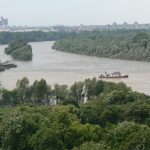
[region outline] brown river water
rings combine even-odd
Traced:
[[[54,50],[51,47],[54,42],[35,42],[31,43],[33,50],[33,60],[28,62],[24,61],[17,61],[12,59],[11,57],[4,54],[4,48],[8,45],[0,45],[0,60],[3,61],[10,60],[14,63],[19,67],[8,70],[4,72],[0,72],[0,80],[3,87],[10,89],[14,88],[18,79],[20,79],[27,76],[31,84],[35,80],[40,80],[41,78],[46,79],[47,83],[52,84],[52,85],[56,83],[62,84],[66,84],[70,85],[76,81],[82,81],[86,78],[94,77],[98,77],[102,73],[103,73],[107,70],[116,70],[129,75],[128,79],[111,79],[107,80],[117,82],[121,81],[125,82],[128,86],[132,87],[133,90],[148,94],[150,95],[150,62],[134,61],[114,59],[102,58],[88,56],[66,53]]]

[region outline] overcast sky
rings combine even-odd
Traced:
[[[77,25],[82,24],[86,25],[103,24],[112,24],[113,22],[122,23],[126,22],[131,23],[136,21],[139,23],[150,23],[150,0],[0,0],[0,16],[4,16],[4,17],[9,19],[9,25],[28,25],[32,26],[39,25],[62,25],[60,24],[69,25]]]

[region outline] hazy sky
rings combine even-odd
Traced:
[[[95,24],[110,24],[114,22],[121,23],[125,22],[132,23],[136,21],[140,23],[150,23],[150,0],[0,0],[0,16],[3,16],[9,19],[9,24],[12,25],[56,25],[60,24],[69,25],[77,25],[82,24],[86,25]]]

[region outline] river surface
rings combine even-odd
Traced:
[[[98,77],[102,73],[103,73],[107,70],[117,70],[125,74],[129,75],[129,79],[113,79],[107,81],[112,81],[116,82],[123,81],[134,90],[145,93],[150,95],[150,62],[133,61],[114,59],[101,58],[88,56],[66,53],[54,50],[51,47],[54,42],[35,42],[31,43],[33,50],[33,60],[28,62],[22,61],[14,61],[11,57],[4,54],[4,49],[7,45],[0,45],[0,60],[4,61],[6,60],[10,60],[18,65],[19,67],[8,70],[4,72],[0,72],[0,80],[3,87],[10,89],[14,88],[18,79],[20,79],[24,77],[28,77],[31,83],[36,80],[40,80],[41,78],[46,79],[47,83],[52,84],[52,85],[56,83],[62,84],[66,84],[70,85],[76,81],[82,81],[86,78],[93,77]]]

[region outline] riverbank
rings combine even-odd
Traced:
[[[150,45],[150,33],[147,31],[138,31],[140,32],[134,31],[130,32],[126,30],[127,31],[122,32],[119,30],[115,31],[111,31],[110,33],[106,32],[101,32],[95,31],[97,32],[92,32],[82,33],[73,37],[65,38],[61,40],[56,41],[53,46],[54,49],[65,52],[77,53],[78,54],[93,56],[108,58],[123,59],[129,60],[150,61],[150,55],[149,51]]]

